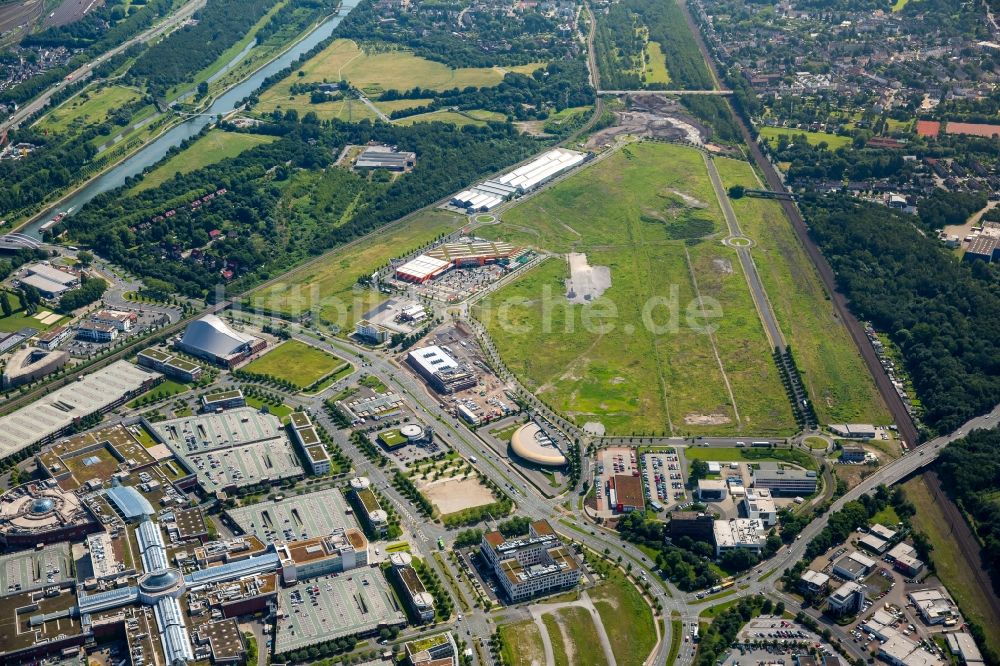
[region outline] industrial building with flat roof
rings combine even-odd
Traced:
[[[35,287],[45,298],[53,299],[57,298],[67,291],[81,284],[79,275],[59,269],[47,264],[38,263],[30,266],[26,270],[27,275],[20,279],[20,285]]]
[[[555,148],[543,154],[529,163],[458,193],[451,198],[452,205],[474,212],[491,210],[516,194],[530,191],[588,159],[586,154],[561,148]]]
[[[310,473],[314,475],[321,475],[329,473],[331,469],[331,460],[327,451],[308,415],[304,412],[295,412],[291,414],[289,426],[293,439],[300,450]]]
[[[744,549],[757,553],[761,552],[766,540],[766,532],[760,520],[739,518],[726,520],[716,520],[713,525],[716,557],[729,550]]]
[[[625,513],[644,510],[644,497],[642,479],[637,476],[617,474],[612,476],[609,486],[610,504],[618,513]]]
[[[373,146],[365,149],[357,158],[354,165],[358,169],[375,169],[382,168],[402,172],[413,168],[416,160],[416,152],[401,152],[392,147],[382,146]]]
[[[372,634],[384,627],[401,626],[406,623],[405,615],[397,606],[386,581],[378,569],[362,568],[354,571],[351,575],[325,579],[314,584],[281,589],[278,595],[276,629],[274,649],[278,655],[351,635],[360,636]]]
[[[303,470],[278,418],[247,406],[223,412],[188,416],[146,425],[194,474],[198,484],[208,493],[233,490],[263,482],[276,483],[282,480],[303,476]]]
[[[773,494],[796,495],[805,496],[813,494],[816,490],[817,484],[817,472],[784,466],[777,463],[763,462],[752,468],[753,487],[770,489]]]
[[[415,370],[439,393],[449,394],[475,386],[478,382],[476,375],[467,367],[457,361],[439,346],[434,345],[416,349],[408,351],[407,360],[410,366]]]
[[[929,625],[934,625],[943,623],[949,619],[960,617],[957,606],[943,587],[935,588],[908,592],[907,596],[914,605],[924,622]]]
[[[196,381],[201,377],[202,367],[177,355],[165,352],[155,348],[151,348],[139,352],[137,356],[137,363],[143,367],[147,367],[162,373],[167,376],[187,382]]]
[[[36,401],[10,414],[0,417],[0,460],[36,444],[50,442],[74,426],[81,420],[89,416],[110,411],[146,391],[162,381],[163,375],[139,367],[123,360],[119,360],[72,383],[61,387]]]
[[[776,506],[769,489],[765,488],[753,488],[746,490],[742,504],[747,518],[761,520],[765,527],[770,527],[776,524],[777,520],[777,511]]]
[[[507,597],[513,602],[519,602],[531,597],[575,586],[580,579],[581,570],[573,554],[561,542],[547,520],[541,520],[530,524],[528,536],[508,540],[498,530],[483,534],[481,553]]]
[[[262,339],[234,330],[215,314],[208,314],[188,324],[183,335],[175,344],[178,350],[226,367],[232,367],[252,354],[263,350],[266,344]]]
[[[843,557],[834,564],[832,571],[834,575],[846,580],[853,581],[867,576],[876,565],[876,561],[861,554],[855,551],[848,554]]]
[[[726,481],[718,479],[699,479],[697,487],[698,498],[705,501],[720,501],[725,499],[728,494],[728,487]]]
[[[828,598],[828,607],[831,613],[836,614],[850,614],[859,611],[862,605],[864,598],[864,587],[854,581],[847,581],[835,590]]]
[[[357,523],[349,516],[350,510],[341,491],[335,487],[306,494],[290,496],[280,500],[267,501],[227,510],[228,517],[246,534],[252,534],[265,543],[317,537],[329,534],[340,528],[354,527]]]

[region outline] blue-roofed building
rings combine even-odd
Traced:
[[[155,515],[155,511],[149,501],[133,487],[117,485],[116,481],[113,486],[105,492],[108,499],[127,520],[134,520],[142,517]]]
[[[278,555],[274,551],[237,561],[192,572],[185,577],[189,586],[221,582],[255,574],[274,571],[279,568],[280,562]]]
[[[81,615],[88,613],[94,613],[135,603],[139,595],[138,588],[130,586],[89,594],[82,591],[78,593],[77,604]]]

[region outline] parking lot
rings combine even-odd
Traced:
[[[793,656],[817,650],[826,655],[836,654],[831,646],[823,641],[821,637],[797,623],[774,616],[762,616],[747,623],[737,636],[735,645],[721,663],[736,666],[755,666],[762,663],[775,665],[782,664],[789,666],[796,663]]]
[[[108,347],[119,343],[123,340],[133,337],[140,336],[148,332],[151,328],[169,323],[169,317],[161,313],[136,310],[138,318],[129,331],[120,331],[116,339],[108,342],[95,342],[85,341],[75,338],[67,340],[60,348],[70,353],[73,357],[84,358],[90,355],[100,353]]]
[[[51,585],[73,580],[69,543],[61,543],[46,546],[40,550],[25,550],[0,556],[0,595],[32,591]]]
[[[367,568],[352,570],[344,573],[318,577],[290,588],[281,589],[279,593],[275,653],[284,653],[345,636],[371,632],[382,626],[403,625],[406,621],[404,612],[397,604],[384,577],[378,569]]]
[[[672,506],[685,500],[684,475],[677,454],[666,452],[645,454],[642,458],[643,478],[646,488],[646,499],[655,510],[668,509]]]
[[[316,537],[328,534],[335,528],[357,527],[356,521],[348,515],[349,507],[340,489],[328,489],[317,492],[300,495],[277,501],[269,501],[229,510],[228,515],[244,533],[253,534],[266,543],[278,540]]]
[[[614,515],[613,508],[609,502],[609,480],[616,475],[632,476],[634,472],[639,473],[639,468],[634,449],[623,447],[612,447],[597,452],[597,468],[595,474],[595,484],[598,490],[596,494],[597,502],[597,514],[599,518],[609,518]]]

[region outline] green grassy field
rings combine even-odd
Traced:
[[[341,327],[351,327],[366,312],[384,299],[384,295],[370,290],[354,292],[358,276],[371,274],[373,270],[387,263],[391,258],[402,255],[460,227],[467,220],[462,216],[433,208],[417,214],[403,223],[366,239],[350,247],[332,252],[319,261],[305,266],[289,275],[287,280],[273,284],[251,296],[251,305],[290,316],[296,316],[310,310],[316,312],[323,321]]]
[[[55,133],[62,133],[81,129],[89,124],[103,122],[110,111],[139,99],[142,94],[137,90],[120,86],[109,86],[96,91],[89,91],[76,96],[47,114],[39,124],[40,129]]]
[[[804,452],[796,449],[789,449],[709,447],[686,447],[683,454],[689,461],[697,459],[708,461],[723,462],[737,462],[744,461],[748,462],[777,461],[795,464],[810,470],[817,470],[817,465],[814,459]]]
[[[504,359],[532,391],[577,422],[601,421],[609,433],[737,433],[743,430],[783,432],[795,427],[744,279],[732,251],[716,242],[724,225],[701,154],[692,148],[656,143],[634,144],[503,214],[503,224],[482,229],[480,234],[556,252],[585,252],[589,265],[610,267],[611,287],[594,303],[569,305],[564,297],[569,265],[561,257],[552,258],[483,301],[476,312],[491,332]],[[693,275],[704,298],[718,299],[720,318],[699,319]],[[714,325],[719,358],[701,324]],[[738,420],[726,383],[727,377],[740,413]],[[600,319],[608,311],[617,316]]]
[[[503,640],[502,654],[504,663],[513,666],[531,666],[535,663],[545,663],[544,648],[539,630],[534,621],[529,620],[500,626],[498,630]]]
[[[505,120],[505,116],[499,113],[482,110],[474,110],[461,112],[441,110],[432,112],[405,117],[397,121],[400,125],[410,125],[421,122],[444,122],[454,124],[458,126],[473,125],[485,125],[489,120],[500,121]]]
[[[645,83],[661,83],[666,84],[670,82],[670,77],[666,67],[665,56],[662,51],[661,45],[655,41],[649,41],[646,45],[646,58],[647,62],[645,76]]]
[[[0,315],[0,332],[9,333],[15,332],[25,328],[33,328],[39,331],[45,331],[53,327],[66,321],[65,317],[50,324],[45,324],[39,319],[34,316],[26,314],[19,298],[14,292],[0,292],[1,293],[6,293],[9,303],[12,309],[12,313],[7,316]],[[42,307],[36,314],[44,312],[52,312]]]
[[[745,197],[732,202],[743,232],[755,242],[753,257],[782,332],[790,344],[821,423],[856,422],[888,424],[891,418],[857,349],[829,300],[817,273],[779,204],[774,201]],[[760,188],[748,163],[730,159],[716,159],[715,163],[726,187],[737,184],[750,188]]]
[[[899,522],[899,517],[892,505],[887,505],[886,507],[871,517],[870,524],[880,524],[893,529],[896,529]]]
[[[618,571],[614,569],[607,579],[589,593],[608,635],[618,666],[641,666],[655,646],[657,638],[652,611],[637,588]]]
[[[556,649],[557,637],[564,647],[563,653],[569,664],[576,666],[606,666],[603,649],[592,619],[588,611],[579,607],[568,607],[542,616],[557,656],[555,662],[559,663],[559,653]]]
[[[950,520],[936,500],[923,475],[908,480],[903,486],[907,497],[916,507],[916,513],[911,520],[914,528],[928,536],[933,548],[930,555],[936,574],[959,605],[962,613],[985,629],[988,644],[994,652],[1000,652],[1000,632],[991,631],[990,627],[1000,627],[1000,617],[995,614],[989,601],[991,590],[983,589],[971,572],[971,566],[980,566],[980,562],[968,562],[953,536]]]
[[[892,12],[898,12],[902,10],[907,4],[909,0],[896,0],[896,1],[892,8]]]
[[[791,142],[797,136],[804,135],[809,143],[813,145],[817,145],[822,142],[825,142],[831,150],[850,145],[852,140],[851,137],[830,134],[818,132],[811,132],[803,130],[789,128],[763,127],[759,129],[760,136],[764,137],[770,143],[777,144],[779,137],[783,135],[788,137]]]
[[[237,155],[251,148],[274,141],[278,137],[230,132],[216,129],[195,141],[188,148],[172,157],[149,172],[140,183],[133,188],[134,193],[157,187],[179,173],[187,173]]]
[[[470,86],[494,86],[502,80],[505,71],[531,72],[544,64],[536,63],[508,69],[495,68],[450,68],[446,65],[416,56],[408,51],[392,51],[380,53],[365,53],[353,40],[339,39],[330,44],[327,48],[303,65],[301,77],[297,72],[264,92],[255,110],[261,113],[267,113],[277,108],[297,108],[302,100],[308,107],[325,105],[308,105],[309,94],[299,95],[294,101],[290,92],[292,83],[331,82],[346,80],[371,96],[388,89],[406,90],[416,86],[436,90]],[[293,101],[297,107],[289,106]]]
[[[341,360],[317,348],[295,340],[289,340],[282,343],[261,357],[244,367],[246,371],[273,376],[288,381],[301,388],[306,388],[343,364]]]
[[[191,386],[171,379],[167,379],[162,382],[138,398],[129,403],[129,407],[134,409],[144,404],[148,404],[143,401],[150,398],[157,400],[163,399],[186,392],[191,388]]]

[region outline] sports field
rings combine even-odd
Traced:
[[[441,210],[433,209],[420,212],[403,223],[348,247],[331,252],[318,261],[307,265],[290,274],[286,281],[275,283],[251,296],[251,305],[290,316],[297,316],[312,309],[325,323],[349,328],[348,332],[353,331],[353,325],[363,314],[382,300],[382,295],[371,290],[354,291],[359,275],[368,275],[394,257],[401,256],[459,227],[466,221],[466,217]]]
[[[247,371],[271,376],[288,381],[301,388],[308,387],[343,364],[341,360],[317,348],[295,340],[288,340],[275,347],[264,355],[243,368]]]
[[[216,129],[195,141],[187,148],[151,170],[138,185],[133,188],[134,192],[155,188],[179,173],[188,173],[235,156],[251,148],[275,141],[277,137],[262,135],[228,132]]]
[[[588,265],[609,267],[611,285],[595,302],[569,305],[563,281],[570,276],[567,261],[555,256],[482,302],[476,312],[489,329],[509,367],[548,403],[580,424],[599,420],[609,434],[666,433],[671,435],[752,432],[790,433],[795,424],[735,254],[720,243],[724,225],[702,156],[696,149],[667,144],[633,144],[505,213],[502,224],[479,232],[550,251],[586,253]],[[713,317],[700,317],[698,294],[706,301]],[[705,324],[718,328],[709,335]]]
[[[436,90],[470,86],[485,87],[497,85],[503,78],[505,71],[531,72],[544,65],[539,63],[505,69],[497,68],[452,68],[402,50],[377,53],[366,53],[353,40],[338,39],[302,66],[300,76],[298,71],[263,93],[255,110],[261,113],[267,113],[279,107],[288,108],[289,102],[299,102],[299,97],[308,105],[309,93],[302,94],[291,100],[291,87],[293,83],[303,84],[346,80],[370,96],[375,96],[388,89],[407,90],[416,86]]]
[[[668,71],[666,67],[665,56],[662,51],[661,45],[655,41],[649,41],[646,45],[646,58],[647,60],[644,83],[660,83],[667,84],[671,81]]]
[[[760,136],[764,137],[769,143],[776,144],[780,136],[785,136],[792,142],[796,136],[804,135],[811,145],[817,145],[824,141],[832,151],[838,148],[849,145],[852,141],[851,137],[789,128],[763,127],[759,130]]]
[[[39,123],[39,128],[48,132],[61,133],[73,130],[82,130],[86,125],[103,122],[111,111],[139,99],[141,95],[138,90],[121,86],[110,86],[96,91],[88,91],[74,97],[52,111]]]
[[[891,420],[871,377],[846,328],[837,317],[815,270],[778,203],[774,201],[745,197],[732,202],[743,232],[756,243],[751,253],[783,334],[790,344],[821,423],[858,422],[885,424]],[[748,163],[730,159],[716,159],[715,163],[726,187],[739,184],[751,189],[761,187]]]

